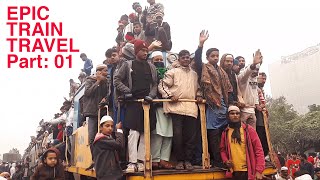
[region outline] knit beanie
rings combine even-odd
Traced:
[[[127,34],[125,36],[125,40],[130,41],[134,39],[134,34],[131,32],[127,32]]]
[[[126,56],[131,59],[134,59],[135,57],[134,44],[130,43],[126,43],[124,47],[122,49],[122,53]]]
[[[145,41],[138,39],[137,38],[134,44],[134,48],[135,54],[136,56],[137,54],[140,50],[144,48],[148,49],[148,48]]]
[[[235,58],[234,57],[233,64],[234,65],[239,65],[239,60]]]

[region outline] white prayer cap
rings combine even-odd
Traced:
[[[231,105],[233,106],[229,106],[228,111],[228,112],[233,111],[241,112],[240,111],[240,110],[237,106]]]
[[[284,166],[282,168],[281,166],[281,171],[288,171],[288,168]]]
[[[161,51],[155,51],[151,54],[151,58],[158,56],[164,57],[163,56],[163,55]]]
[[[100,125],[107,121],[112,121],[113,123],[113,120],[111,116],[106,115],[104,116],[103,116],[100,122]]]
[[[108,67],[106,66],[108,65],[102,64],[100,64],[96,66],[96,70],[101,70]]]

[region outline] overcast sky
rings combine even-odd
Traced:
[[[50,10],[49,22],[63,22],[63,37],[74,39],[74,47],[85,53],[92,59],[95,66],[104,60],[104,54],[107,49],[115,44],[117,21],[121,15],[133,12],[131,6],[134,1],[130,0],[88,1],[71,0],[67,1],[58,0],[54,1],[44,0],[20,0],[14,1],[2,0],[0,8],[0,59],[0,99],[1,103],[0,114],[1,129],[0,134],[0,154],[7,152],[14,147],[18,148],[22,154],[30,141],[30,136],[35,135],[36,127],[41,119],[50,120],[59,110],[63,101],[63,97],[67,97],[69,92],[69,85],[68,81],[71,77],[76,80],[83,63],[79,57],[79,53],[73,53],[73,68],[56,69],[52,67],[53,57],[58,53],[43,53],[43,57],[48,57],[51,64],[48,69],[19,69],[17,64],[10,69],[7,68],[7,55],[9,51],[9,43],[4,40],[9,37],[9,29],[6,25],[7,5],[21,5],[34,6],[47,5]],[[253,1],[199,0],[195,1],[165,0],[157,0],[165,5],[165,15],[164,20],[170,24],[173,43],[172,51],[177,52],[184,49],[194,52],[197,48],[199,32],[203,29],[209,30],[210,36],[206,43],[204,48],[216,47],[220,49],[221,54],[226,53],[231,53],[235,56],[241,55],[245,57],[248,63],[252,61],[252,53],[260,47],[264,57],[264,63],[261,70],[267,72],[268,64],[278,60],[283,56],[289,55],[320,43],[320,29],[319,25],[320,5],[318,1]],[[33,57],[38,53],[16,53],[21,57]],[[269,81],[266,87],[267,94],[271,94]],[[141,0],[142,7],[148,4],[145,0]],[[29,37],[32,42],[35,37]]]

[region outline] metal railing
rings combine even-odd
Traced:
[[[140,99],[136,100],[132,100],[129,102],[141,102],[144,113],[144,130],[145,152],[145,159],[144,174],[145,178],[149,178],[152,177],[152,161],[151,157],[150,136],[150,120],[149,116],[150,110],[150,104],[143,99]],[[200,111],[201,132],[202,138],[202,168],[205,169],[209,169],[210,167],[210,159],[208,150],[207,133],[206,123],[205,110],[205,100],[201,101],[203,102],[198,102],[197,100],[189,99],[180,99],[176,102],[193,102],[198,104]],[[151,101],[154,103],[163,102],[172,102],[172,100],[168,99],[155,99]],[[99,115],[100,117],[100,112]]]

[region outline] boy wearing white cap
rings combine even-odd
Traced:
[[[288,168],[284,166],[282,167],[281,168],[280,175],[275,179],[277,180],[291,180],[292,179],[288,174]]]
[[[96,176],[98,180],[115,180],[122,177],[122,171],[117,156],[117,152],[119,152],[124,146],[123,136],[121,128],[121,122],[116,125],[117,131],[115,134],[115,140],[112,135],[114,126],[113,119],[109,116],[105,115],[107,116],[103,116],[100,122],[100,132],[96,134],[93,144],[93,157],[95,164]]]

